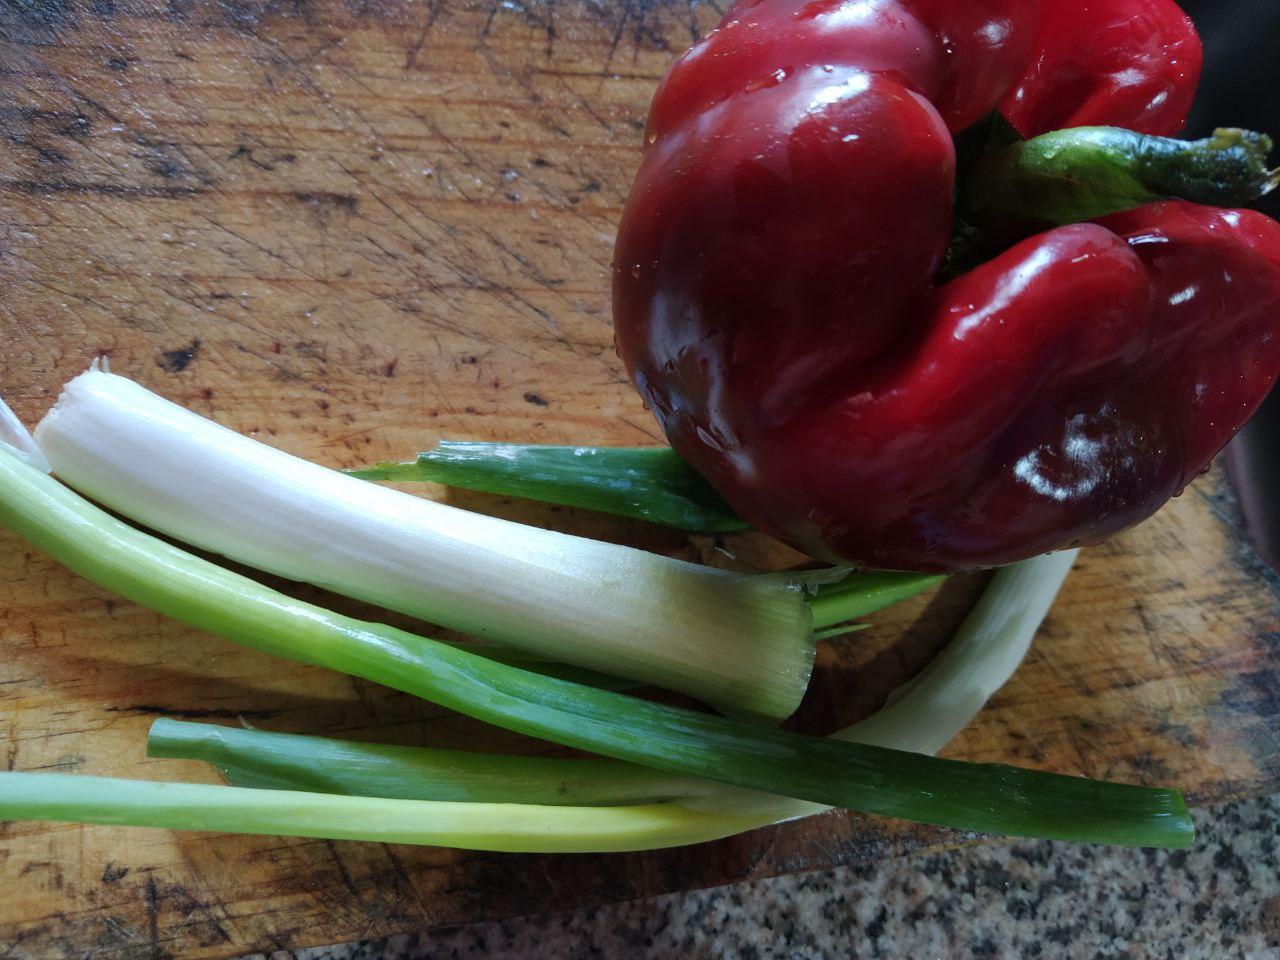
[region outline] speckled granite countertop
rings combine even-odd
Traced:
[[[791,876],[573,913],[487,923],[408,936],[271,955],[270,960],[521,960],[528,958],[671,958],[755,960],[822,960],[829,958],[1033,958],[1171,960],[1280,958],[1280,796],[1212,807],[1195,813],[1200,838],[1193,849],[1173,853],[1073,846],[1048,842],[1000,844],[891,859],[878,864]]]

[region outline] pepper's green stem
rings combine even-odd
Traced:
[[[1256,201],[1280,185],[1280,170],[1269,169],[1267,161],[1274,143],[1264,134],[1232,128],[1217,129],[1212,137],[1191,141],[1145,135],[1116,127],[1079,127],[1050,132],[1028,140],[990,149],[973,160],[961,186],[961,208],[1019,215],[1060,224],[1089,220],[1160,199],[1178,198],[1213,206],[1240,206]]]

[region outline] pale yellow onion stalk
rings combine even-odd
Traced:
[[[69,382],[55,407],[36,429],[36,442],[61,480],[114,511],[182,541],[271,573],[316,585],[473,635],[613,675],[680,690],[729,712],[777,719],[792,713],[804,693],[812,664],[814,641],[810,615],[800,587],[775,578],[751,577],[465,511],[343,475],[240,435],[160,397],[125,378],[93,369]]]
[[[753,815],[693,810],[669,802],[609,808],[407,800],[48,773],[0,772],[0,820],[36,820],[112,825],[411,844],[514,853],[603,853],[653,849],[697,843],[754,828],[758,823]]]

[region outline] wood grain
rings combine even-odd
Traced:
[[[717,18],[713,6],[648,0],[167,0],[10,0],[0,11],[0,389],[29,423],[46,411],[61,385],[97,354],[167,396],[288,450],[336,467],[406,455],[442,437],[547,442],[645,443],[659,439],[613,354],[606,292],[613,230],[635,164],[646,101],[671,57]],[[625,856],[508,857],[378,845],[32,824],[0,824],[0,956],[220,957],[607,901],[878,857],[971,838],[843,813],[691,849]],[[1024,669],[947,753],[1184,788],[1199,802],[1277,789],[1280,779],[1278,676],[1280,586],[1243,543],[1228,494],[1212,474],[1142,527],[1085,554]],[[212,780],[200,765],[144,759],[145,728],[159,714],[400,742],[518,751],[548,750],[372,685],[246,652],[114,599],[0,533],[0,758],[8,768]],[[813,731],[863,715],[937,650],[982,584],[970,577],[887,613],[853,645],[823,651],[813,691],[795,724]],[[578,513],[461,494],[462,505],[712,562],[777,565],[794,559],[757,536],[716,541]]]

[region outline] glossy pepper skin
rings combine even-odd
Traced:
[[[890,569],[933,571],[995,565],[1102,537],[1147,517],[1198,474],[1262,401],[1280,369],[1280,225],[1259,214],[1168,202],[1038,234],[946,285],[934,282],[951,231],[955,162],[953,135],[999,106],[1025,136],[1066,124],[1107,124],[1167,135],[1181,126],[1198,76],[1201,46],[1188,19],[1167,0],[739,0],[717,29],[676,62],[652,102],[642,163],[623,216],[615,252],[614,309],[618,353],[671,443],[748,521],[816,557]]]

